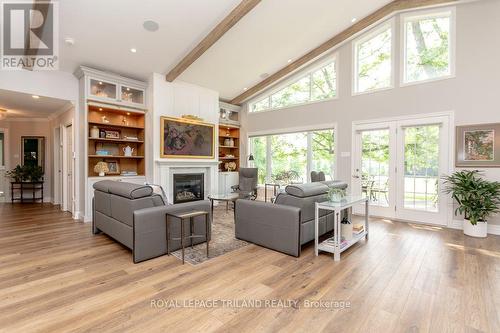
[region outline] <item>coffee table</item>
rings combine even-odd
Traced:
[[[221,194],[209,195],[208,198],[209,199],[211,203],[211,207],[212,215],[213,216],[214,205],[214,201],[225,202],[226,202],[226,211],[228,211],[229,202],[233,202],[233,208],[234,210],[234,205],[236,200],[240,198],[240,195],[237,193],[231,193],[227,194]]]

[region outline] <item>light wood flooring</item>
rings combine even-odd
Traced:
[[[356,245],[343,254],[341,262],[335,262],[328,254],[314,257],[312,245],[305,246],[299,259],[256,246],[250,245],[197,266],[183,265],[176,257],[166,256],[134,265],[130,252],[104,235],[92,236],[89,224],[74,222],[69,215],[50,205],[20,205],[0,204],[0,332],[297,332],[500,332],[500,236],[491,236],[481,240],[465,237],[460,231],[380,220],[372,221],[370,240]],[[296,308],[153,308],[150,301],[157,300],[232,300],[255,299],[298,300],[300,306]],[[326,308],[305,309],[302,305],[311,300],[350,301],[350,308],[333,310]]]

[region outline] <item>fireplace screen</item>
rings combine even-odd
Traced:
[[[174,204],[188,202],[193,201],[204,200],[204,174],[174,174],[173,190],[174,198]]]

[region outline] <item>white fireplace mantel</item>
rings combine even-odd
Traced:
[[[172,203],[173,199],[173,178],[174,174],[185,173],[203,173],[204,175],[205,200],[211,194],[218,194],[218,161],[202,161],[198,160],[194,161],[178,160],[165,160],[163,159],[155,161],[157,173],[157,178],[156,182],[163,187],[167,194],[169,202]]]

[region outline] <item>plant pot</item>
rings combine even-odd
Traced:
[[[487,237],[487,222],[477,222],[477,224],[476,225],[472,225],[470,221],[471,220],[464,219],[463,230],[464,234],[468,236],[474,237],[483,238]]]

